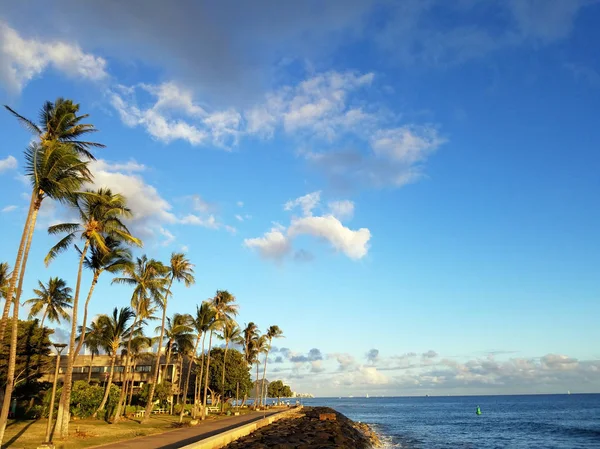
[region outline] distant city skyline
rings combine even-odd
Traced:
[[[93,139],[106,145],[91,165],[95,187],[106,186],[125,195],[134,214],[130,229],[145,242],[135,253],[167,261],[173,251],[184,251],[195,266],[196,286],[174,285],[168,313],[188,313],[219,289],[227,289],[238,299],[240,326],[253,320],[263,332],[273,323],[282,327],[285,338],[274,341],[266,378],[283,380],[294,391],[329,397],[600,392],[600,268],[599,152],[600,126],[599,3],[584,0],[442,1],[220,2],[180,1],[177,9],[163,2],[126,1],[115,15],[112,3],[65,0],[44,15],[31,15],[41,1],[0,5],[0,102],[34,118],[44,101],[62,96],[77,101],[99,131]],[[1,262],[13,264],[28,205],[23,152],[32,137],[3,109],[0,113]],[[69,218],[70,211],[48,200],[41,208],[22,296],[29,299],[37,281],[59,276],[75,286],[75,251],[64,252],[46,269],[42,259],[57,238],[46,233],[47,226]],[[90,309],[92,316],[129,304],[131,289],[112,285],[108,275],[98,285]],[[67,341],[67,325],[57,327],[54,339]],[[84,273],[83,286],[90,286],[90,274]]]

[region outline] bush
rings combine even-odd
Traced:
[[[163,407],[167,405],[168,399],[171,395],[172,386],[170,382],[165,381],[165,382],[157,384],[153,398],[154,402],[158,401],[159,407]],[[150,384],[148,383],[144,385],[139,393],[139,400],[143,405],[147,404],[148,396],[149,396]]]
[[[174,407],[174,414],[176,414],[177,415],[181,413],[181,410],[183,405],[181,404],[176,404]],[[191,414],[191,412],[193,405],[191,404],[186,404],[185,407],[185,412],[187,412],[187,414]]]
[[[100,405],[104,394],[104,388],[98,385],[89,385],[85,380],[81,380],[74,383],[71,395],[70,411],[73,417],[81,419],[91,417]],[[116,405],[120,396],[120,388],[113,384],[111,387],[106,407],[107,411],[111,412]],[[44,399],[45,415],[49,407],[51,392],[48,392]],[[57,389],[55,407],[58,408],[58,404],[62,389]]]

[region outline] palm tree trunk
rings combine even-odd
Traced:
[[[13,298],[18,279],[22,261],[29,235],[29,231],[35,204],[37,198],[36,194],[36,190],[33,190],[27,215],[16,259],[11,277],[1,320],[0,325],[0,342],[3,342],[10,311],[10,306],[13,302],[8,298]],[[0,444],[2,441],[0,436],[0,438]]]
[[[179,418],[179,422],[181,423],[183,419],[185,408],[187,401],[187,396],[189,385],[190,376],[193,363],[201,338],[202,334],[198,334],[192,355],[190,358],[188,365],[188,369],[186,377],[186,380],[183,392],[183,398],[182,405]]]
[[[264,368],[263,375],[263,379],[261,387],[261,404],[264,400],[265,394],[265,390],[266,370],[267,366],[268,354],[270,350],[270,342],[265,357]]]
[[[125,385],[128,381],[129,377],[131,377],[131,383],[133,387],[133,380],[134,374],[133,372],[129,373],[129,367],[131,349],[131,345],[133,337],[134,332],[130,332],[128,340],[127,349],[125,360],[124,375],[125,373],[124,380]],[[126,409],[125,405],[126,401],[125,387],[121,391],[119,399],[114,415],[112,423],[116,423],[120,421],[122,410],[124,414]],[[140,304],[138,303],[136,314],[133,325],[131,326],[134,331],[139,321],[140,310]]]
[[[128,401],[125,407],[125,411],[127,407],[127,406],[131,406],[133,393],[134,387],[134,381],[133,377],[135,374],[135,370],[138,362],[134,362],[132,366],[132,374],[133,372],[132,378],[130,383],[129,381],[129,394]]]
[[[46,318],[47,317],[48,309],[46,308],[39,326],[42,331],[43,331],[43,325]]]
[[[91,358],[90,364],[89,366],[88,377],[87,381],[89,385],[89,382],[90,384],[92,371],[93,361],[94,356],[92,353]]]
[[[0,414],[0,447],[2,443],[7,423],[11,399],[14,383],[18,334],[18,323],[19,301],[15,300],[13,307],[13,319],[11,329],[11,340],[8,363],[6,384],[2,407]],[[26,257],[28,250],[24,256],[23,252],[25,244],[25,240],[27,240],[27,248],[29,248],[39,209],[38,204],[41,204],[41,199],[34,201],[35,192],[33,193],[30,209],[27,219],[17,257],[13,274],[10,281],[9,290],[6,296],[6,302],[10,303],[13,296],[14,290],[16,283],[16,277],[19,273],[20,264],[22,259],[24,267],[26,264]],[[7,322],[4,322],[4,328],[2,331],[2,342]],[[24,271],[22,269],[21,278],[23,277]]]
[[[222,396],[223,400],[221,408],[221,412],[225,411],[224,410],[225,400],[224,402],[225,394],[225,375],[226,359],[228,348],[229,341],[227,339],[226,344],[224,351],[224,355],[222,373]]]
[[[78,344],[75,353],[79,354],[84,343],[86,332],[87,318],[88,312],[88,308],[94,289],[98,281],[99,273],[94,273],[94,276],[86,300],[84,307],[84,313],[82,325],[82,329]]]
[[[172,274],[170,281],[169,286],[165,295],[164,300],[163,314],[162,316],[160,337],[158,343],[154,372],[154,381],[150,384],[150,388],[144,416],[141,422],[143,424],[149,421],[151,412],[153,407],[153,402],[156,385],[158,380],[160,365],[160,354],[162,346],[162,343],[164,336],[167,308],[167,303],[174,277]]]
[[[201,358],[199,376],[197,372],[196,379],[196,383],[195,387],[196,391],[196,395],[194,399],[194,405],[193,414],[194,418],[196,417],[198,404],[200,401],[200,395],[202,378],[203,374],[204,364],[204,352],[206,332],[203,335],[202,341]]]
[[[70,402],[72,386],[72,381],[73,367],[76,355],[75,350],[75,342],[77,327],[78,306],[84,260],[90,244],[90,240],[86,240],[80,258],[72,310],[72,322],[69,346],[69,351],[64,379],[62,392],[57,415],[57,420],[55,430],[61,438],[68,438],[70,412]]]
[[[91,417],[96,418],[99,412],[103,410],[107,402],[109,396],[110,390],[112,384],[114,373],[114,369],[116,358],[116,352],[117,351],[113,350],[113,354],[111,358],[111,362],[109,376],[106,386],[103,398],[98,408]]]
[[[255,404],[254,402],[255,409],[257,408],[257,404],[260,404],[259,395],[258,397],[259,391],[258,383],[259,379],[259,364],[258,355],[257,357],[256,370],[256,374],[255,393]]]
[[[210,363],[210,355],[212,340],[213,331],[211,329],[210,333],[208,349],[207,356],[207,360],[205,377],[204,386],[204,393],[203,402],[202,415],[201,419],[205,421],[206,415],[207,394],[208,386],[209,371]]]

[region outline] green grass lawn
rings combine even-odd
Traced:
[[[180,416],[162,415],[156,415],[151,418],[149,423],[143,425],[136,419],[129,419],[116,424],[109,424],[104,421],[90,419],[73,421],[70,425],[70,438],[66,440],[54,440],[56,448],[74,449],[90,447],[133,438],[175,430]],[[31,421],[10,421],[6,429],[4,447],[16,449],[34,449],[44,441],[47,419]],[[206,420],[220,419],[227,416],[209,415]],[[185,417],[184,423],[190,422],[190,417]]]

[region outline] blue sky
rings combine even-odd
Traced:
[[[130,227],[144,239],[143,253],[166,261],[172,251],[186,251],[196,266],[197,286],[176,288],[170,312],[187,312],[217,289],[229,289],[241,303],[240,323],[255,321],[262,328],[278,323],[287,337],[277,343],[268,377],[285,379],[294,389],[323,395],[372,394],[432,394],[600,391],[597,317],[600,312],[600,252],[598,194],[600,67],[598,56],[600,5],[592,0],[521,1],[467,0],[452,3],[436,1],[301,3],[258,2],[252,6],[187,2],[174,12],[161,2],[92,5],[68,0],[45,17],[31,14],[38,1],[0,6],[0,101],[33,118],[43,101],[60,96],[76,99],[100,131],[96,139],[107,145],[93,165],[96,185],[107,185],[127,196],[136,216]],[[3,259],[12,263],[25,214],[22,150],[31,138],[8,114],[1,114],[0,174]],[[57,275],[74,284],[77,257],[71,251],[45,269],[41,259],[53,242],[44,229],[51,223],[68,219],[70,213],[49,203],[43,206],[24,288],[29,293],[36,281]],[[91,305],[93,315],[128,304],[130,292],[102,280]]]

